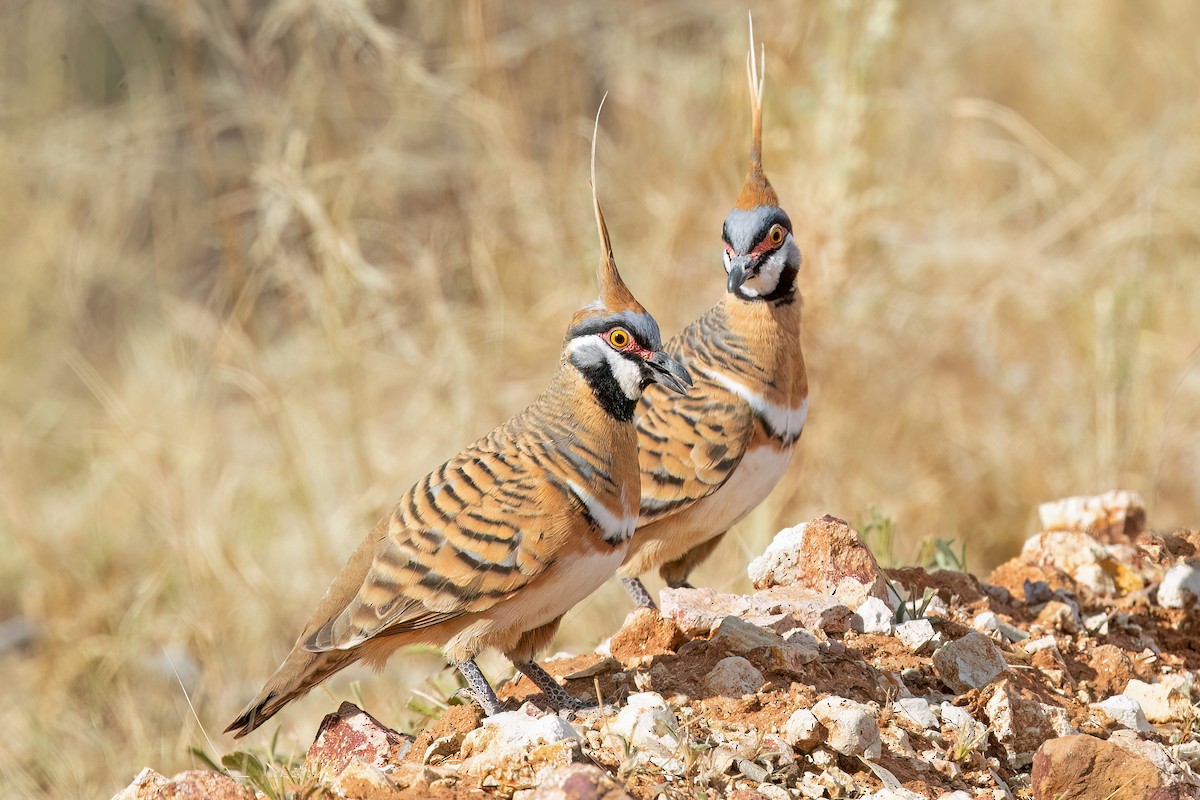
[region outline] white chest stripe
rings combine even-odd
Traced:
[[[601,528],[603,532],[603,539],[611,544],[615,544],[627,541],[632,537],[637,524],[637,515],[624,517],[618,517],[586,490],[573,481],[567,481],[567,485],[585,506],[592,517]]]
[[[809,402],[806,396],[796,408],[787,408],[768,402],[742,384],[719,372],[708,370],[700,370],[706,375],[724,386],[747,402],[755,413],[778,435],[787,440],[795,440],[802,431],[807,419]]]

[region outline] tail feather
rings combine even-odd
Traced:
[[[235,738],[240,738],[259,727],[290,702],[304,696],[315,686],[354,661],[358,657],[353,652],[339,650],[317,653],[306,651],[298,644],[264,686],[259,694],[224,731],[233,733]]]

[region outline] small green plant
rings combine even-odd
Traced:
[[[919,546],[916,563],[927,569],[941,569],[962,572],[967,572],[967,561],[965,543],[960,544],[955,550],[956,540],[937,537],[924,539]]]
[[[927,587],[920,598],[912,597],[905,601],[899,601],[892,621],[897,624],[910,620],[923,619],[935,593]],[[900,590],[894,582],[885,576],[884,579],[891,597],[899,599],[903,596]]]
[[[235,778],[235,772],[245,776],[245,782],[257,792],[272,800],[308,800],[324,790],[323,786],[301,766],[279,756],[275,751],[276,741],[273,737],[267,762],[252,753],[244,751],[233,751],[222,756],[220,766],[200,748],[190,748],[191,754],[210,769]]]
[[[863,540],[874,555],[879,563],[885,566],[895,566],[894,552],[895,522],[891,517],[883,513],[878,507],[871,505],[868,509],[867,519],[860,524]]]
[[[949,754],[952,760],[961,764],[966,764],[971,761],[976,749],[986,738],[990,731],[990,727],[973,725],[960,728],[952,745]]]

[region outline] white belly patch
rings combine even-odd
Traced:
[[[668,538],[682,548],[673,558],[677,557],[690,548],[729,529],[763,501],[786,472],[792,455],[792,447],[780,449],[769,446],[763,446],[747,452],[728,480],[714,492],[676,516],[670,517],[657,524],[667,525],[675,532]]]

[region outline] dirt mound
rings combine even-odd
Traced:
[[[545,663],[573,695],[600,700],[606,707],[567,719],[540,711],[544,698],[522,677],[501,688],[506,712],[483,720],[474,708],[454,707],[413,740],[388,730],[349,703],[326,719],[308,756],[307,785],[352,798],[499,797],[521,800],[726,797],[740,800],[868,796],[878,798],[1052,797],[1073,786],[1095,797],[1200,797],[1196,680],[1200,657],[1194,532],[1151,535],[1140,531],[1141,507],[1118,510],[1097,501],[1106,543],[1089,533],[1079,501],[1052,517],[1056,527],[1030,539],[1019,557],[997,569],[988,583],[963,573],[917,569],[879,570],[873,559],[855,558],[853,574],[837,575],[836,552],[854,531],[830,516],[785,532],[758,563],[754,595],[723,595],[704,589],[664,591],[662,614],[638,610],[600,651]],[[204,773],[185,773],[172,780],[137,781],[119,797],[137,799]]]

